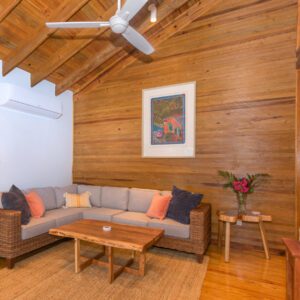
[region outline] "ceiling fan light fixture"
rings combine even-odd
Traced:
[[[155,4],[150,4],[148,8],[148,9],[150,12],[150,19],[151,23],[153,23],[157,22],[157,6],[156,8]]]
[[[129,24],[128,22],[117,15],[116,15],[112,17],[111,17],[110,21],[110,25],[114,33],[120,34],[124,33],[127,29]]]

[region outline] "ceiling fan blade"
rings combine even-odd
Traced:
[[[124,38],[136,48],[142,52],[148,55],[152,54],[154,51],[154,49],[150,43],[138,32],[130,26],[128,26],[127,30],[122,34]]]
[[[123,7],[121,9],[118,13],[118,15],[129,22],[142,8],[147,2],[149,0],[127,0]]]
[[[99,22],[47,22],[46,25],[49,28],[98,28],[111,26],[109,22],[103,22],[97,21]]]

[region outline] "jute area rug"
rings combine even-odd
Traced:
[[[15,299],[34,299],[43,300],[47,299],[72,300],[77,299],[84,300],[105,299],[132,300],[185,299],[190,300],[199,299],[208,263],[208,257],[205,257],[203,264],[197,264],[194,255],[187,254],[175,251],[156,248],[152,248],[147,254],[146,277],[140,277],[123,272],[112,284],[108,284],[107,271],[104,267],[92,265],[78,274],[74,274],[74,250],[72,241],[67,241],[17,263],[13,271],[5,268],[0,268],[0,299],[6,300]],[[82,254],[89,256],[99,252],[99,247],[88,244],[82,243]],[[126,251],[115,251],[115,255],[120,262],[129,255]]]

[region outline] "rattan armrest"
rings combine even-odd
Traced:
[[[20,211],[8,210],[0,209],[0,247],[5,244],[10,244],[10,245],[18,243],[19,240],[20,242],[21,236],[21,213]]]
[[[192,210],[190,214],[190,236],[192,240],[196,240],[201,241],[207,240],[206,241],[208,244],[210,240],[211,224],[211,205],[206,203],[201,203],[197,208]]]

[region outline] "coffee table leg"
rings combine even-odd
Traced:
[[[79,239],[75,239],[75,273],[79,273],[80,271],[80,241]]]
[[[260,233],[261,231],[261,236],[262,240],[265,253],[266,259],[270,259],[268,243],[266,237],[265,229],[264,228],[263,221],[260,221],[259,223]]]
[[[109,262],[108,269],[109,279],[109,283],[112,283],[114,279],[114,275],[113,262],[113,248],[111,247],[107,247],[108,253],[108,264]]]
[[[229,262],[230,250],[230,222],[226,222],[226,228],[225,245],[225,262]]]
[[[135,259],[135,251],[132,251],[131,254],[131,258],[134,259]]]
[[[144,252],[142,252],[140,253],[139,264],[139,274],[140,276],[144,276],[145,274],[145,268],[146,260],[146,256]]]

